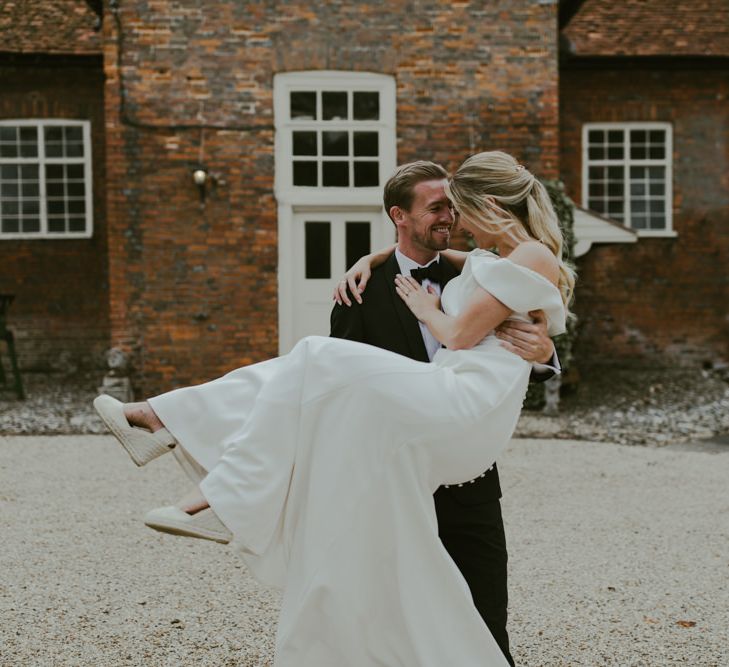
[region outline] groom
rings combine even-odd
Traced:
[[[448,248],[454,218],[452,206],[445,193],[444,184],[448,175],[444,168],[432,162],[419,161],[400,166],[384,186],[384,208],[398,229],[398,244],[394,253],[372,273],[363,296],[344,294],[344,284],[339,290],[346,305],[336,304],[331,315],[331,335],[380,347],[420,361],[429,362],[441,346],[425,326],[419,323],[395,291],[395,274],[412,275],[439,292],[459,272],[438,252]],[[467,483],[438,488],[434,496],[440,539],[468,583],[476,606],[510,664],[515,665],[509,650],[507,629],[507,555],[500,503],[501,492],[495,464],[477,479]],[[553,358],[554,348],[546,333],[546,322],[540,313],[536,323],[506,322],[497,334],[506,347],[531,362],[545,362]],[[538,380],[546,379],[553,373],[547,370]]]

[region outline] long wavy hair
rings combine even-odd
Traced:
[[[537,240],[543,243],[557,258],[559,265],[558,287],[566,308],[572,299],[575,281],[575,273],[562,259],[563,239],[557,217],[545,187],[533,174],[510,155],[500,151],[480,152],[468,158],[458,169],[448,182],[446,192],[460,215],[464,216],[473,224],[492,234],[507,234],[517,242]]]

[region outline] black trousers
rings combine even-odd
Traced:
[[[440,537],[446,549],[468,583],[477,609],[511,665],[515,664],[509,650],[509,641],[506,627],[508,598],[507,585],[507,554],[500,500],[474,504],[461,504],[454,496],[458,494],[442,488],[435,493],[435,503]]]

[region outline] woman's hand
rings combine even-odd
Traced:
[[[340,306],[343,302],[348,306],[352,305],[348,292],[349,291],[357,302],[361,304],[362,300],[361,295],[371,275],[370,255],[361,258],[344,274],[343,278],[334,289],[333,298]]]
[[[352,303],[349,297],[348,290],[357,302],[361,305],[362,301],[361,295],[371,276],[372,270],[383,263],[391,255],[396,246],[392,245],[380,250],[369,254],[360,258],[344,275],[335,288],[333,294],[333,299],[340,305],[345,304],[350,307]]]
[[[427,317],[428,313],[435,311],[440,311],[440,298],[431,286],[426,291],[414,278],[398,274],[395,281],[396,287],[396,291],[417,319],[422,322]]]

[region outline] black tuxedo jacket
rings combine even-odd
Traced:
[[[331,336],[369,344],[424,362],[429,361],[418,321],[395,291],[395,275],[401,271],[394,252],[383,264],[374,270],[363,294],[363,304],[358,304],[353,298],[351,307],[336,304],[331,314]],[[498,500],[501,496],[498,472],[495,466],[473,482],[440,488],[437,494],[448,493],[461,504],[472,504]],[[449,280],[458,275],[458,271],[441,255],[443,275],[442,290]]]

